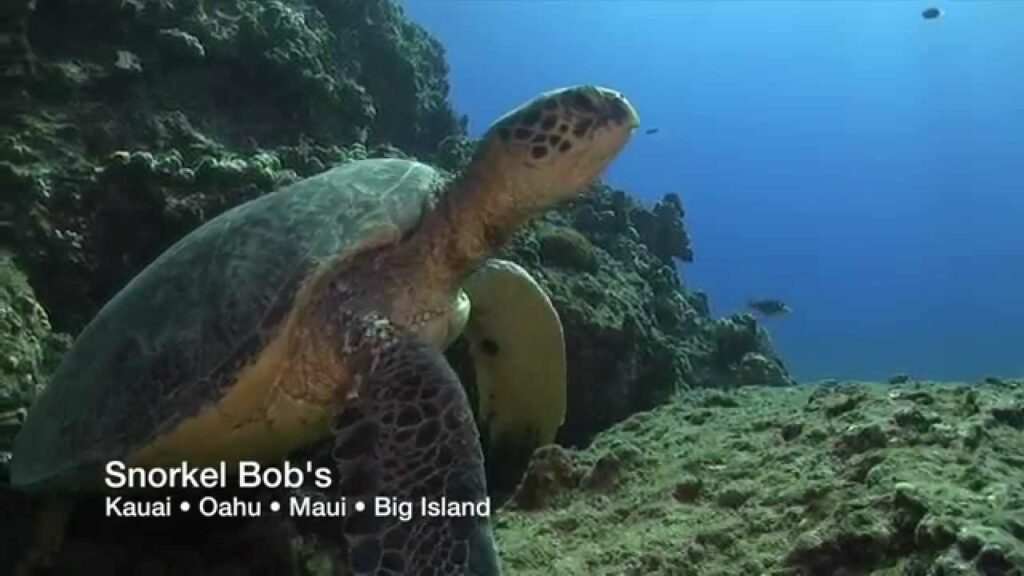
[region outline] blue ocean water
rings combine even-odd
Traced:
[[[608,181],[651,203],[667,192],[679,192],[684,202],[696,260],[680,269],[689,286],[709,292],[716,315],[739,310],[751,296],[780,297],[795,309],[792,315],[767,321],[778,348],[798,378],[881,378],[897,372],[942,379],[972,379],[991,374],[1024,374],[1024,1],[719,1],[405,0],[407,14],[430,30],[447,48],[454,106],[469,116],[474,136],[505,110],[543,90],[575,83],[599,83],[623,90],[639,110],[644,129],[659,128],[657,135],[638,134],[607,174]],[[920,12],[932,5],[946,11],[940,20],[924,20]]]

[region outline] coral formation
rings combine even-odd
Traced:
[[[634,212],[633,217],[637,231],[654,254],[670,265],[674,257],[686,262],[691,262],[693,258],[689,237],[683,225],[685,213],[681,200],[677,194],[666,194],[662,201],[656,204],[650,212],[642,211]]]
[[[16,267],[8,254],[0,252],[0,483],[7,479],[7,468],[14,435],[24,418],[26,409],[44,385],[46,377],[52,370],[69,343],[68,338],[52,332],[47,315],[37,301],[33,292],[24,276]]]
[[[539,248],[540,260],[544,265],[568,268],[586,272],[595,272],[598,267],[598,260],[593,247],[589,240],[580,233],[570,227],[562,226],[550,226],[540,230],[537,237]]]

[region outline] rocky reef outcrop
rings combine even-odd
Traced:
[[[340,162],[396,150],[429,158],[443,139],[461,133],[462,127],[447,101],[447,70],[442,47],[421,28],[405,19],[399,6],[387,0],[224,0],[159,2],[144,0],[15,0],[5,3],[0,40],[5,49],[0,96],[0,243],[11,248],[59,329],[75,332],[137,271],[181,236],[229,207]]]
[[[849,382],[786,387],[746,387],[732,391],[695,391],[649,412],[637,414],[599,435],[587,450],[538,450],[513,500],[498,514],[496,531],[506,570],[514,575],[689,574],[732,576],[736,574],[790,574],[802,576],[853,574],[891,574],[1008,576],[1024,572],[1024,407],[1024,380],[991,379],[975,384],[912,381],[895,385]]]
[[[69,338],[52,332],[46,312],[37,300],[25,277],[15,266],[9,254],[0,252],[0,483],[6,481],[14,435],[24,420],[28,406],[45,384],[46,378],[52,370],[69,344]]]

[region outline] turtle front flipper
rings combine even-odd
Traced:
[[[563,330],[558,314],[547,295],[525,269],[511,262],[493,259],[486,262],[462,285],[471,302],[471,312],[465,331],[474,365],[478,415],[488,464],[488,485],[499,493],[513,489],[536,447],[551,443],[564,420],[566,408],[566,357]]]
[[[356,322],[364,328],[349,329],[346,344],[357,385],[336,416],[334,427],[335,441],[332,454],[337,470],[337,496],[345,497],[351,511],[341,527],[347,546],[349,568],[354,575],[415,575],[419,574],[497,576],[500,572],[487,515],[440,517],[424,515],[423,503],[462,506],[487,502],[482,453],[475,424],[463,387],[437,347],[396,331],[380,315],[369,314]],[[410,503],[411,516],[404,517],[392,512],[376,515],[378,498],[392,504]],[[355,502],[366,504],[360,513]]]

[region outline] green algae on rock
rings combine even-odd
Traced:
[[[0,252],[0,482],[6,481],[8,463],[14,435],[23,421],[27,409],[45,383],[45,379],[52,370],[69,343],[68,337],[52,332],[46,313],[36,300],[32,290],[23,274],[17,269],[10,255]]]
[[[730,392],[689,391],[663,407],[633,416],[598,436],[587,450],[563,452],[559,467],[585,478],[609,455],[627,448],[636,454],[622,462],[614,488],[597,492],[566,482],[544,505],[524,510],[512,503],[497,513],[496,531],[506,571],[515,574],[692,574],[730,576],[737,574],[1019,574],[1024,568],[1024,429],[995,416],[1004,406],[1017,405],[1024,399],[1024,380],[1011,380],[1011,386],[936,383],[896,385],[851,382],[840,386],[748,387]],[[908,426],[903,414],[927,406],[927,423]],[[548,468],[531,466],[523,486],[541,481],[530,476]],[[860,438],[849,452],[845,438]],[[847,406],[841,411],[822,409],[830,406]]]
[[[538,233],[539,252],[541,262],[548,266],[558,266],[575,269],[584,272],[593,272],[597,270],[598,262],[593,246],[587,238],[572,228],[564,226],[549,226],[541,229]]]

